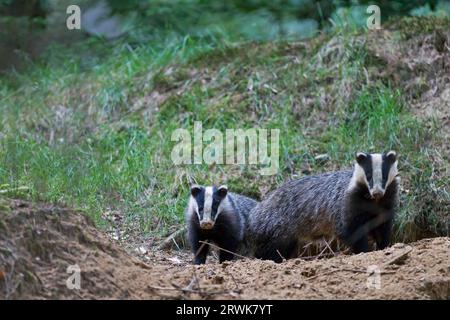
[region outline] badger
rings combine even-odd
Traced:
[[[194,254],[194,264],[204,264],[209,250],[209,246],[201,242],[212,242],[224,250],[219,250],[219,262],[233,259],[234,255],[237,251],[243,251],[245,247],[244,238],[248,221],[248,215],[251,210],[257,203],[257,201],[242,195],[229,192],[227,186],[223,185],[218,187],[214,186],[205,186],[193,185],[191,188],[191,193],[186,213],[186,220],[188,232],[188,239]]]
[[[397,167],[397,154],[393,151],[380,154],[372,154],[361,152],[356,153],[356,159],[353,169],[339,171],[304,177],[300,179],[289,181],[274,191],[254,208],[250,214],[249,224],[248,228],[253,238],[252,253],[256,258],[267,259],[280,262],[285,258],[294,257],[298,243],[304,243],[322,239],[336,238],[342,241],[351,248],[354,253],[367,252],[369,248],[369,236],[376,242],[377,249],[383,249],[389,245],[391,229],[395,211],[397,207],[399,182]]]

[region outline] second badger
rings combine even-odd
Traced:
[[[397,155],[393,150],[387,153],[377,154],[357,153],[353,170],[336,171],[289,181],[273,192],[254,208],[250,216],[249,231],[252,235],[253,245],[253,255],[258,258],[269,259],[280,262],[283,258],[294,257],[298,244],[325,238],[332,238],[336,236],[350,247],[356,253],[369,251],[368,236],[373,237],[379,249],[383,249],[389,244],[391,228],[398,199]]]
[[[244,237],[248,219],[248,215],[252,208],[256,206],[257,201],[244,196],[229,192],[226,186],[217,187],[213,186],[202,187],[204,186],[195,185],[191,187],[191,194],[186,214],[186,220],[188,228],[188,238],[193,252],[195,256],[194,261],[195,264],[204,264],[209,250],[209,246],[201,242],[210,241],[216,244],[227,251],[220,250],[219,257],[220,262],[233,259],[233,254],[231,253],[243,248]]]

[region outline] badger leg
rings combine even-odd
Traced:
[[[368,252],[369,247],[368,243],[368,239],[367,235],[364,235],[357,240],[353,242],[352,247],[351,245],[353,253],[357,254],[360,253]]]
[[[188,237],[194,257],[194,264],[203,264],[206,262],[206,258],[209,250],[209,245],[204,244],[199,242],[200,240],[205,241],[206,239],[200,235],[198,231],[194,226],[190,226],[189,230],[188,231]]]
[[[268,249],[264,250],[264,253],[260,252],[263,250],[261,250],[255,254],[255,257],[259,259],[266,260],[271,260],[277,263],[281,263],[283,260],[282,256],[278,253],[280,251],[275,249],[269,248],[271,249]]]
[[[255,253],[255,257],[259,259],[267,260],[271,260],[277,263],[281,263],[285,259],[293,258],[297,256],[294,253],[297,246],[297,241],[294,241],[286,245],[281,243],[274,244],[260,243],[258,249]]]
[[[194,260],[194,264],[198,265],[200,264],[204,264],[206,261],[207,256],[209,249],[209,245],[204,244],[197,241],[197,245],[195,246],[193,246],[194,256],[195,254]]]
[[[343,239],[346,244],[351,247],[352,250],[355,254],[363,252],[368,252],[369,248],[368,241],[367,218],[366,220],[363,215],[357,215],[349,222],[345,229]]]
[[[220,251],[219,254],[219,262],[221,263],[225,261],[233,260],[234,256],[233,254],[232,254],[224,251]]]
[[[372,231],[372,234],[375,240],[377,246],[377,250],[381,250],[384,249],[389,246],[392,226],[392,220],[388,220],[380,225]]]
[[[225,261],[232,260],[234,260],[233,259],[235,255],[231,253],[229,253],[231,252],[236,253],[237,250],[240,242],[239,240],[231,237],[229,238],[222,239],[217,243],[219,247],[227,250],[228,252],[221,250],[219,252],[219,262],[221,263]]]

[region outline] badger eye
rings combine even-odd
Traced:
[[[371,174],[367,174],[366,176],[368,181],[370,181],[372,179],[372,175]]]

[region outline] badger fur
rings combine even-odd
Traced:
[[[230,252],[236,252],[244,247],[243,243],[245,230],[248,223],[248,215],[251,210],[257,203],[255,200],[244,196],[229,192],[226,186],[215,187],[210,185],[206,187],[195,185],[191,187],[191,194],[186,212],[186,220],[188,228],[188,237],[194,256],[194,264],[204,264],[210,247],[199,241],[209,242],[213,242],[218,246],[229,251],[219,250],[219,261],[232,260],[234,255]]]
[[[373,237],[379,250],[389,245],[391,228],[398,199],[397,195],[399,182],[397,170],[397,157],[394,151],[381,154],[357,153],[353,170],[346,170],[305,177],[297,180],[289,181],[273,192],[253,209],[250,215],[249,230],[253,237],[253,253],[256,258],[269,259],[278,262],[282,261],[282,257],[288,258],[293,256],[299,242],[309,242],[320,239],[337,237],[350,247],[354,253],[368,252],[368,236]]]

